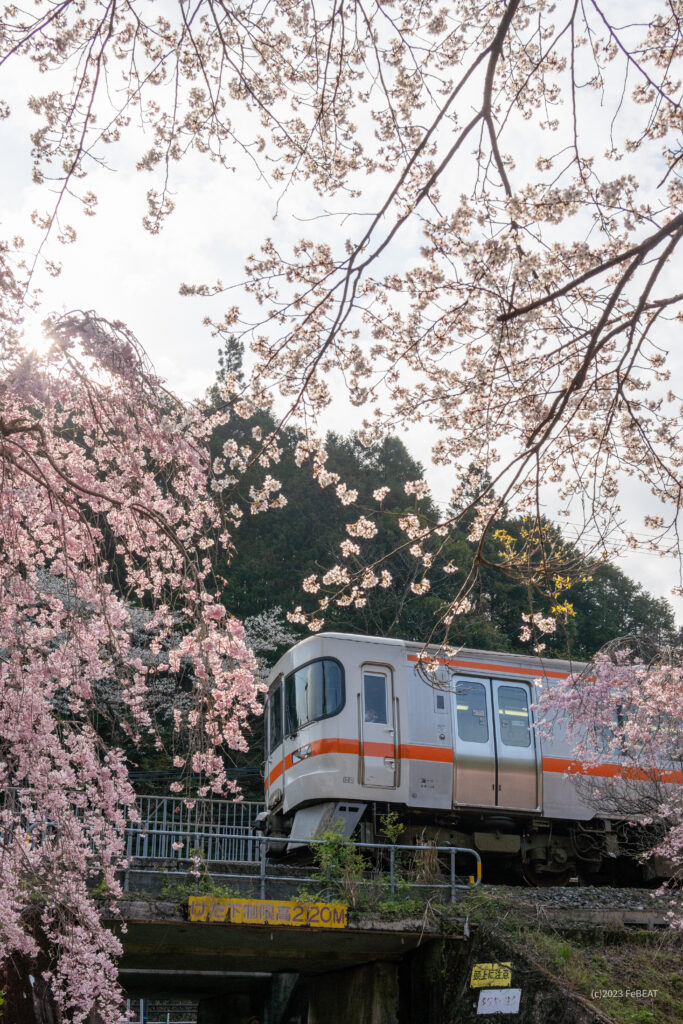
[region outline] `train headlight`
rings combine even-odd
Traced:
[[[312,755],[312,749],[311,744],[307,744],[297,749],[297,750],[292,753],[292,762],[296,763],[305,759]]]

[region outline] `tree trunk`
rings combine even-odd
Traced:
[[[0,1005],[0,1020],[13,1024],[61,1024],[61,1016],[36,964],[21,957],[17,957],[9,960],[0,967],[0,990],[5,1001]]]

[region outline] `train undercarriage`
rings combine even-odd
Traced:
[[[327,814],[315,814],[324,804],[308,807],[308,837],[298,830],[293,816],[286,817],[280,812],[270,813],[261,824],[262,831],[274,841],[269,845],[269,857],[294,856],[299,862],[312,856],[310,847],[306,848],[306,838],[318,838],[331,827],[364,843],[387,843],[386,814],[393,814],[395,830],[399,832],[398,845],[451,846],[477,850],[482,860],[484,881],[494,883],[519,883],[535,886],[564,885],[576,878],[582,884],[602,884],[632,886],[654,884],[671,875],[666,865],[656,858],[643,859],[644,852],[652,847],[655,838],[648,829],[625,822],[597,818],[584,822],[467,810],[448,814],[414,810],[400,805],[379,803],[353,806],[350,811],[360,811],[359,819],[348,818],[347,805],[329,803]],[[310,821],[318,823],[312,832]]]

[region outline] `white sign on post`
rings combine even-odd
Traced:
[[[519,1010],[521,994],[521,989],[517,988],[507,989],[480,989],[477,1011],[478,1016],[497,1013],[508,1014],[517,1014]]]

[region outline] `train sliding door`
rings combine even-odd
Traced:
[[[490,685],[488,680],[459,679],[455,683],[454,705],[455,729],[454,799],[457,805],[496,806],[495,742],[492,722]]]
[[[530,692],[527,685],[493,680],[492,684],[494,712],[496,727],[498,805],[516,809],[535,810],[538,805],[538,776],[535,738],[530,719]]]
[[[397,780],[397,740],[392,675],[389,667],[364,665],[362,669],[362,686],[359,702],[359,708],[362,767],[362,783],[367,786],[387,788],[395,788]]]
[[[460,677],[454,681],[453,703],[455,724],[454,733],[454,803],[459,806],[501,807],[517,810],[537,810],[539,803],[539,769],[534,732],[532,727],[530,689],[526,684],[510,681]]]

